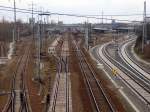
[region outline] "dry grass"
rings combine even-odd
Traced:
[[[135,53],[142,59],[146,61],[150,62],[150,45],[147,45],[146,47],[145,45],[144,52],[143,54],[141,51],[142,50],[136,47],[134,49]]]

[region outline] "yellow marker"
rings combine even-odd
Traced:
[[[112,71],[113,75],[117,76],[116,75],[118,74],[117,69],[114,69],[113,67]]]

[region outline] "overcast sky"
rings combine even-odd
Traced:
[[[66,13],[74,14],[93,15],[101,15],[103,9],[104,15],[106,15],[131,14],[142,14],[143,12],[143,8],[144,0],[21,0],[16,0],[17,4],[16,3],[17,7],[22,8],[27,8],[32,7],[28,4],[31,4],[33,2],[35,5],[35,9],[39,9],[42,6],[45,11],[47,10],[51,12]],[[55,19],[55,21],[60,20],[62,20],[69,23],[85,21],[85,19],[81,18],[75,18],[60,16],[52,16],[51,19]],[[0,5],[9,6],[13,6],[13,0],[0,0]],[[137,16],[132,16],[130,17],[111,17],[114,18],[123,19],[138,20],[142,19],[142,15],[141,17]],[[0,17],[5,16],[5,18],[7,18],[12,19],[13,17],[11,13],[9,12],[0,11]],[[147,0],[147,13],[150,12],[150,0]],[[20,18],[27,19],[21,15],[23,14],[18,14],[17,18]],[[98,22],[98,20],[90,20],[88,21],[93,21]],[[30,15],[26,15],[26,17],[30,17]],[[110,16],[107,18],[111,18]]]

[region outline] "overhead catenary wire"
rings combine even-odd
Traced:
[[[45,12],[35,10],[34,9],[32,13],[32,10],[28,9],[16,8],[16,10],[18,13],[22,13],[35,14],[40,14],[55,15],[60,15],[64,16],[77,17],[85,18],[94,19],[103,19],[108,20],[114,20],[122,22],[142,22],[140,21],[134,21],[121,19],[117,19],[113,18],[113,19],[112,18],[108,18],[104,17],[103,18],[97,17],[95,17],[99,15],[87,15],[73,14],[61,13],[47,12],[49,11]],[[3,11],[11,11],[9,12],[13,11],[13,7],[4,6],[0,5],[0,10]],[[106,16],[105,14],[104,16]]]
[[[143,16],[143,14],[141,13],[133,13],[131,14],[110,14],[112,15],[107,14],[103,14],[103,16]],[[97,14],[93,15],[86,15],[76,14],[72,14],[74,15],[87,16],[91,16],[98,17],[102,15],[95,15]],[[31,9],[27,9],[17,8],[15,9],[27,11],[33,11]],[[0,5],[1,8],[8,8],[13,9],[13,7],[4,6]],[[34,10],[34,12],[36,12],[40,13],[41,11]],[[146,14],[149,15],[150,15],[150,14]]]
[[[112,15],[107,14],[103,14],[104,17],[105,16],[116,16],[114,17],[121,16],[143,16],[143,14],[141,13],[134,13],[132,14],[110,14]],[[88,16],[92,16],[96,17],[103,16],[101,15],[85,15]],[[149,15],[150,15],[150,14],[146,14]]]
[[[32,12],[26,11],[17,10],[18,13],[24,13],[31,14],[33,13]],[[13,10],[11,9],[6,9],[0,8],[0,11],[6,11],[13,12]],[[39,14],[40,13],[36,13],[34,12],[33,14]]]
[[[78,15],[80,14],[76,15],[78,14],[68,14],[62,13],[64,14],[60,13],[54,13],[48,12],[44,12],[45,14],[54,15],[62,15],[76,17],[81,17],[95,19],[101,19],[110,20],[114,20],[128,22],[142,22],[140,21],[134,21],[126,20],[116,19],[102,18],[95,17],[83,15]],[[31,11],[33,10],[24,9],[16,8],[17,10],[17,12],[23,13],[27,13],[31,14]],[[35,11],[35,9],[33,14],[39,14],[43,12],[39,11]],[[9,11],[13,11],[9,9],[0,9],[2,10]],[[5,8],[11,8],[12,9],[12,7],[2,7]],[[1,7],[1,6],[0,5],[0,7]]]

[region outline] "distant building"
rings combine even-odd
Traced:
[[[63,25],[63,21],[58,21],[58,25]]]
[[[146,17],[146,22],[149,23],[150,23],[150,17]]]

